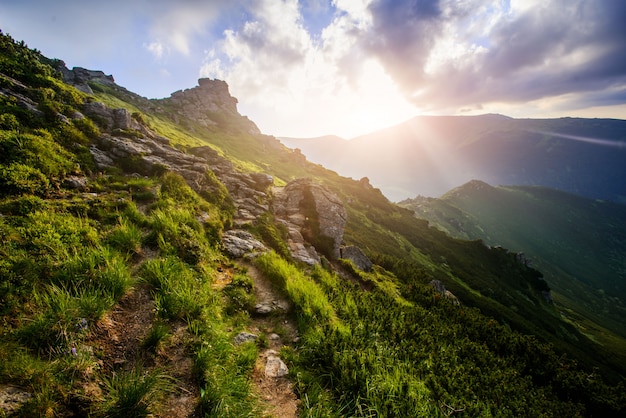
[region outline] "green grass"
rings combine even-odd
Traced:
[[[135,417],[144,417],[153,416],[154,411],[158,411],[159,403],[163,400],[164,396],[174,389],[174,381],[169,375],[158,369],[154,369],[146,372],[142,367],[138,366],[127,372],[113,372],[112,376],[103,376],[104,387],[106,392],[104,401],[98,405],[94,415],[114,418]]]
[[[156,302],[157,312],[163,319],[173,319],[196,318],[202,313],[203,307],[211,301],[211,295],[204,286],[200,287],[203,283],[200,275],[186,264],[174,257],[147,260],[143,265],[141,274],[143,278],[154,290],[154,297]]]

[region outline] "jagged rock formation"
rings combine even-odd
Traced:
[[[347,218],[347,213],[343,204],[337,196],[324,186],[315,183],[310,179],[298,179],[289,183],[284,189],[275,191],[275,197],[272,203],[272,209],[277,219],[286,226],[288,233],[288,246],[294,258],[312,265],[321,262],[318,252],[336,259],[340,256],[339,248],[343,239],[343,234]]]
[[[94,92],[87,82],[95,80],[100,84],[104,85],[115,86],[115,81],[112,75],[106,75],[104,72],[95,70],[90,70],[80,67],[75,67],[71,70],[68,69],[62,61],[61,62],[57,69],[60,71],[64,81],[78,89],[88,94],[93,94]]]
[[[233,200],[236,210],[235,218],[237,227],[252,222],[261,214],[269,210],[267,190],[274,180],[271,176],[261,173],[242,173],[237,171],[231,162],[208,146],[193,148],[186,153],[171,146],[168,139],[157,134],[136,119],[126,109],[111,109],[98,101],[84,104],[83,112],[98,121],[103,133],[97,142],[91,146],[90,150],[98,167],[102,169],[113,166],[121,166],[143,175],[148,175],[170,170],[181,175],[194,190],[201,194],[219,193],[219,188],[225,186]]]
[[[227,83],[221,80],[213,80],[206,78],[202,78],[197,81],[199,85],[193,88],[175,92],[168,98],[151,101],[157,106],[155,110],[159,112],[165,112],[178,123],[181,117],[195,122],[204,127],[215,125],[225,126],[234,124],[239,125],[248,133],[257,135],[261,133],[256,124],[247,118],[239,114],[237,110],[237,99],[230,95]]]

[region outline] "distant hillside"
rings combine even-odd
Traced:
[[[438,199],[420,197],[403,201],[398,204],[414,211],[417,217],[428,220],[431,224],[453,236],[465,239],[480,239],[492,246],[500,245],[515,251],[524,252],[526,258],[532,261],[532,266],[542,271],[551,285],[556,303],[568,308],[564,315],[585,329],[586,325],[579,315],[583,313],[599,323],[626,338],[626,214],[626,206],[602,201],[597,201],[542,187],[493,187],[481,181],[472,181],[460,187],[455,188]]]
[[[477,116],[420,116],[399,125],[346,141],[332,140],[326,137],[299,141],[294,139],[283,140],[287,146],[300,149],[309,159],[346,176],[357,178],[366,177],[388,197],[395,201],[419,195],[435,197],[472,179],[478,179],[496,185],[537,185],[550,187],[589,197],[615,201],[626,201],[626,128],[625,120],[568,118],[554,119],[514,119],[500,115]]]

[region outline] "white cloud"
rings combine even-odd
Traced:
[[[323,31],[318,40],[313,40],[303,25],[302,17],[295,1],[275,1],[267,0],[259,3],[252,16],[238,28],[226,31],[220,46],[208,52],[200,75],[226,79],[233,95],[239,98],[241,113],[253,113],[262,131],[277,135],[302,136],[335,133],[350,137],[403,120],[415,114],[415,109],[404,100],[391,79],[377,62],[366,57],[357,47],[358,26],[364,22],[345,13],[337,14]],[[360,9],[352,7],[361,13],[365,11],[363,2]]]
[[[162,58],[165,49],[162,43],[156,41],[149,44],[144,44],[144,46],[154,57],[158,59]]]

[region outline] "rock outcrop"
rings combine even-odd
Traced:
[[[115,86],[115,81],[112,75],[106,75],[104,72],[96,70],[90,70],[80,67],[75,67],[71,70],[67,69],[62,61],[61,64],[58,68],[65,82],[88,94],[95,94],[87,82],[95,81],[102,85]]]
[[[282,189],[276,189],[274,199],[272,203],[272,210],[277,219],[286,226],[288,233],[287,243],[293,257],[308,264],[316,264],[320,262],[320,257],[318,253],[334,258],[340,257],[339,248],[342,242],[344,230],[347,218],[347,213],[343,204],[339,198],[327,188],[308,179],[296,179]]]
[[[104,134],[89,148],[98,168],[103,169],[114,166],[119,166],[142,175],[150,175],[169,170],[180,174],[193,189],[202,195],[221,194],[220,188],[225,187],[233,201],[236,212],[234,217],[236,227],[251,223],[259,216],[269,210],[269,199],[268,188],[273,182],[273,177],[262,173],[244,173],[237,171],[229,160],[221,156],[214,150],[207,146],[193,148],[185,152],[171,146],[169,139],[157,134],[134,117],[126,109],[111,109],[99,102],[84,104],[83,113],[97,120]]]
[[[255,123],[237,112],[237,99],[230,95],[227,83],[221,80],[213,80],[201,77],[198,81],[199,86],[189,89],[176,91],[168,98],[153,101],[157,112],[168,112],[168,116],[173,118],[177,122],[180,117],[191,120],[204,127],[215,125],[225,128],[236,126],[251,134],[262,134]]]

